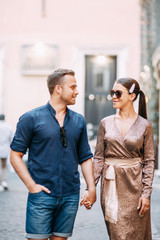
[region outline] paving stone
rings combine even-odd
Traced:
[[[25,240],[25,214],[27,194],[27,189],[15,173],[14,172],[8,174],[9,191],[0,192],[0,240]],[[101,210],[99,197],[100,193],[99,185],[97,191],[97,201],[91,210],[87,210],[83,207],[79,207],[79,209],[76,220],[73,235],[68,239],[75,240],[109,240],[103,218],[102,210]],[[151,205],[152,213],[151,215],[152,219],[152,228],[153,240],[160,240],[160,193],[160,177],[155,176],[153,185],[153,189]],[[85,188],[85,184],[83,179],[81,177],[81,194]]]

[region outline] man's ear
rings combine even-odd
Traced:
[[[59,94],[61,93],[62,89],[63,88],[59,85],[56,85],[55,88],[56,93]]]

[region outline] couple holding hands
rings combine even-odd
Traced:
[[[152,127],[150,123],[147,119],[145,95],[141,90],[137,81],[130,78],[122,78],[115,81],[113,88],[110,92],[113,102],[113,107],[118,110],[116,114],[104,118],[100,122],[95,153],[93,163],[92,159],[93,156],[89,147],[86,128],[86,124],[83,116],[69,109],[67,106],[75,104],[75,100],[78,94],[77,85],[74,71],[66,69],[58,69],[51,74],[47,79],[47,83],[50,94],[50,100],[46,105],[32,110],[24,114],[20,117],[14,137],[11,146],[10,160],[15,170],[26,186],[29,190],[27,203],[26,216],[26,238],[33,240],[35,239],[52,240],[65,240],[72,235],[74,223],[79,204],[79,198],[80,182],[78,168],[78,164],[80,164],[87,188],[81,199],[80,203],[90,210],[96,199],[96,186],[101,176],[101,204],[108,233],[111,240],[151,240],[150,200],[154,170],[154,147]],[[25,153],[29,148],[28,165],[28,170],[23,162],[22,158]],[[139,114],[134,111],[133,103],[139,96]]]

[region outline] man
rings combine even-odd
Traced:
[[[67,108],[67,105],[73,105],[78,94],[76,81],[73,70],[59,69],[49,76],[47,81],[50,94],[50,101],[44,106],[35,109],[26,113],[20,118],[14,138],[11,144],[11,156],[10,160],[17,173],[27,187],[29,191],[27,206],[26,225],[26,237],[33,240],[38,239],[65,240],[72,235],[72,231],[78,207],[79,199],[79,191],[80,185],[78,167],[80,163],[88,189],[88,193],[83,197],[83,201],[90,202],[90,208],[96,200],[96,193],[93,174],[92,159],[91,161],[92,154],[88,143],[85,120],[81,115]],[[28,170],[22,160],[22,156],[29,147]]]
[[[4,114],[0,114],[0,192],[6,190],[8,190],[7,177],[7,160],[9,155],[10,149],[9,147],[12,139],[13,133],[12,129],[5,121],[5,116]]]

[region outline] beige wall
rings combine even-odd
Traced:
[[[75,70],[80,93],[77,103],[74,107],[78,112],[84,113],[84,55],[88,53],[99,54],[117,54],[119,58],[118,72],[118,76],[129,76],[138,79],[140,67],[140,11],[139,0],[53,0],[46,0],[46,16],[42,18],[42,1],[38,0],[0,0],[0,48],[5,51],[5,58],[3,61],[4,70],[3,81],[3,104],[2,108],[6,116],[7,121],[15,128],[17,120],[21,114],[35,107],[45,104],[49,97],[48,91],[46,85],[46,76],[22,76],[20,70],[20,50],[22,44],[32,44],[38,41],[42,41],[46,43],[52,43],[57,45],[59,50],[58,67],[70,68]]]

